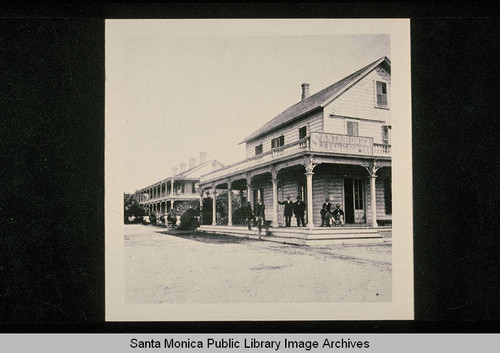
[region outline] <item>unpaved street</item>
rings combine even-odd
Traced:
[[[211,235],[194,232],[182,235],[170,235],[165,228],[139,225],[125,225],[125,299],[127,303],[253,303],[360,302],[391,301],[391,245],[338,245],[303,247],[217,235]]]

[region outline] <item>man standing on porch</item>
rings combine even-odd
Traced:
[[[305,227],[304,215],[306,206],[304,202],[302,201],[300,196],[297,196],[297,200],[293,205],[293,211],[295,215],[297,222],[297,226],[300,227],[301,225]]]
[[[293,201],[290,200],[290,195],[287,196],[287,201],[278,201],[279,204],[284,205],[285,205],[284,211],[284,215],[285,219],[286,227],[290,227],[291,225],[291,219],[293,211]]]
[[[252,221],[255,220],[255,217],[252,210],[251,203],[249,202],[247,202],[245,209],[245,216],[247,221],[248,229],[249,230],[251,230],[252,225]]]

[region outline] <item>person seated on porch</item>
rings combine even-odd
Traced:
[[[251,203],[249,202],[248,201],[245,207],[245,215],[247,222],[248,226],[248,230],[251,230],[252,225],[252,221],[255,221],[255,217],[252,210]]]
[[[327,208],[327,207],[324,203],[323,206],[320,212],[322,221],[322,223],[320,227],[329,226],[329,222],[331,215]]]
[[[333,218],[332,223],[332,227],[334,223],[336,225],[341,224],[343,228],[344,224],[344,214],[343,210],[340,209],[340,204],[336,204],[336,208],[332,213]]]
[[[293,201],[291,201],[291,197],[289,194],[286,201],[278,201],[278,204],[285,205],[284,210],[284,214],[286,227],[290,227],[291,225],[291,219],[293,211]]]

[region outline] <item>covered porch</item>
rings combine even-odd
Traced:
[[[353,244],[380,244],[392,242],[391,231],[391,227],[386,226],[375,229],[370,227],[363,227],[352,225],[344,227],[322,228],[317,227],[312,229],[293,227],[288,228],[284,227],[270,227],[267,232],[263,228],[259,236],[258,228],[254,227],[250,230],[244,226],[223,226],[201,225],[197,231],[215,234],[221,234],[251,239],[291,245],[310,246]]]
[[[321,208],[325,199],[329,199],[332,205],[332,211],[338,203],[345,212],[345,228],[364,229],[378,229],[381,225],[385,228],[392,222],[391,168],[390,159],[368,157],[324,154],[302,154],[262,166],[227,175],[224,179],[214,177],[210,174],[202,177],[200,184],[200,204],[205,212],[210,207],[210,220],[205,216],[200,230],[214,229],[206,226],[244,226],[240,216],[234,221],[235,210],[242,207],[249,201],[254,211],[258,199],[262,200],[266,207],[265,216],[271,224],[271,233],[275,235],[283,233],[285,223],[283,215],[283,206],[277,201],[284,201],[288,195],[294,202],[299,195],[306,204],[306,227],[298,229],[292,219],[292,227],[286,228],[288,232],[304,234],[322,234],[336,228],[322,229]]]

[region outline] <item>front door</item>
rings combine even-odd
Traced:
[[[344,211],[345,215],[345,223],[365,223],[365,213],[364,196],[364,192],[363,179],[359,178],[344,178],[344,187],[345,209]]]
[[[351,178],[344,178],[344,194],[345,210],[344,208],[345,223],[354,223],[355,218],[354,213],[354,202],[353,183],[353,179]]]

